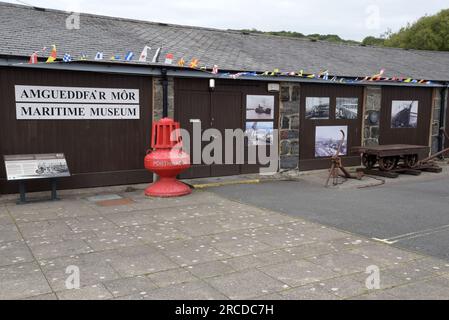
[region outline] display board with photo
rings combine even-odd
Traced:
[[[273,122],[246,122],[246,135],[248,138],[248,143],[250,146],[265,145],[272,145],[274,136],[273,134],[274,126]]]
[[[336,155],[339,146],[343,137],[342,136],[341,129],[345,134],[345,139],[341,148],[340,156],[344,156],[347,155],[348,147],[347,142],[348,130],[348,126],[316,126],[315,149],[315,157],[331,157]]]
[[[306,100],[306,116],[305,114],[306,119],[310,120],[329,119],[330,113],[330,98],[328,97],[307,97]]]
[[[275,97],[270,95],[247,95],[246,120],[274,120],[275,102]]]
[[[418,122],[418,113],[419,101],[392,101],[391,128],[417,128]]]
[[[359,105],[358,102],[358,98],[336,98],[336,119],[350,120],[354,120],[358,118],[358,109]]]

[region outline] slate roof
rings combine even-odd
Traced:
[[[422,51],[352,45],[256,34],[244,34],[240,32],[205,28],[165,24],[86,14],[81,14],[81,29],[69,31],[66,27],[67,12],[48,9],[43,10],[30,7],[0,2],[0,55],[27,56],[45,46],[57,45],[59,59],[67,52],[75,57],[84,52],[92,59],[98,51],[103,51],[107,60],[112,54],[119,54],[123,57],[127,51],[133,51],[137,58],[146,44],[154,49],[150,52],[150,61],[157,47],[163,47],[159,61],[163,63],[166,53],[173,53],[176,60],[182,57],[187,61],[197,57],[200,61],[200,65],[212,66],[216,64],[223,70],[254,71],[265,71],[277,68],[286,72],[303,70],[312,74],[327,68],[332,75],[360,77],[375,74],[382,68],[386,68],[386,76],[394,76],[443,81],[449,80],[449,52]]]

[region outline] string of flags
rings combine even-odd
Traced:
[[[187,68],[208,73],[217,77],[223,78],[236,79],[243,77],[297,77],[311,79],[318,79],[331,82],[346,83],[374,82],[378,81],[385,82],[399,82],[406,83],[431,84],[433,82],[423,79],[418,79],[399,77],[384,77],[385,69],[381,69],[379,73],[361,78],[347,78],[335,76],[331,77],[328,68],[316,73],[305,73],[304,70],[288,72],[282,72],[277,68],[272,71],[258,72],[244,72],[232,73],[226,72],[220,73],[218,65],[214,65],[211,69],[206,66],[200,66],[200,60],[196,58],[192,58],[191,62],[187,62],[184,57],[180,57],[175,64],[179,67]],[[123,60],[120,54],[115,54],[110,57],[109,61],[117,61],[132,62],[135,56],[134,52],[129,51],[124,55]],[[75,61],[87,61],[89,57],[85,53],[81,53],[78,59],[74,59],[69,53],[64,53],[62,60],[63,63],[69,63]],[[149,46],[145,46],[142,51],[137,61],[143,63],[148,63],[149,52],[153,49]],[[52,45],[50,53],[45,63],[53,63],[57,62],[57,50],[56,45]],[[28,64],[38,64],[38,54],[47,52],[47,46],[40,50],[32,53],[29,60]],[[165,57],[164,64],[171,65],[176,61],[173,53],[168,53]],[[152,63],[157,63],[161,52],[162,47],[158,47],[155,52],[151,60]],[[95,62],[104,60],[104,53],[99,51],[94,58]]]

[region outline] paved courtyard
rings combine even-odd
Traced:
[[[61,201],[37,203],[19,206],[12,200],[0,199],[0,299],[327,299],[449,299],[449,262],[400,249],[294,217],[229,200],[208,191],[195,191],[192,196],[176,199],[151,199],[144,197],[142,191],[114,192],[103,190],[102,194],[66,194]],[[367,270],[371,265],[380,268],[381,289],[371,290],[366,288]],[[80,269],[80,290],[66,290],[67,269],[71,265]]]

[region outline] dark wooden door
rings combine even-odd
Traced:
[[[225,129],[241,129],[242,119],[242,94],[239,92],[217,92],[212,94],[211,99],[211,125],[221,133],[221,136],[224,140],[226,136]],[[240,174],[240,165],[236,163],[236,152],[242,152],[242,150],[238,151],[236,148],[236,144],[234,142],[233,159],[235,164],[226,164],[225,153],[225,142],[223,139],[222,144],[222,164],[213,164],[211,167],[211,176],[223,176],[236,175]]]
[[[194,136],[193,128],[195,123],[201,123],[201,129],[202,131],[210,128],[210,111],[211,113],[210,104],[210,96],[209,92],[197,91],[187,91],[181,90],[176,92],[175,105],[178,106],[175,110],[175,119],[180,122],[181,127],[189,132],[190,136],[190,152],[192,167],[180,176],[184,179],[207,177],[211,176],[211,170],[210,165],[205,165],[201,160],[201,164],[194,164],[194,152],[201,152],[206,144],[205,142],[201,142],[201,150],[194,150],[194,139],[198,139],[198,137]]]
[[[334,128],[341,127],[347,129],[347,155],[343,157],[343,163],[347,166],[353,166],[360,165],[360,157],[350,155],[350,149],[354,146],[361,145],[362,132],[363,87],[359,86],[306,84],[301,86],[300,112],[301,116],[300,129],[300,169],[301,171],[331,168],[330,156],[317,155],[317,148],[320,148],[318,138],[321,132],[329,132],[334,134],[330,137],[334,140],[333,147],[337,141],[341,140],[341,136],[340,131]],[[315,113],[306,113],[306,106],[307,98],[323,98],[327,99],[329,105],[328,112],[317,107]],[[343,105],[341,101],[350,101],[352,106],[357,112],[356,116],[353,115],[347,116],[342,107],[337,109],[337,105]]]
[[[246,97],[249,95],[273,95],[275,103],[274,118],[274,128],[278,129],[278,120],[279,116],[278,93],[268,93],[267,87],[267,83],[258,81],[224,80],[216,80],[216,86],[214,90],[209,89],[209,81],[206,79],[175,79],[175,119],[181,123],[181,127],[187,130],[191,136],[193,127],[191,123],[192,119],[201,121],[203,131],[209,128],[213,128],[218,130],[224,139],[226,129],[238,129],[245,130],[246,114]],[[224,150],[223,155],[222,164],[205,165],[204,163],[197,165],[193,165],[191,169],[181,175],[181,179],[235,175],[246,173],[255,173],[259,172],[260,165],[256,164],[248,164],[248,147],[245,147],[245,164],[226,164]],[[203,148],[211,142],[202,142],[202,148]],[[236,159],[236,149],[234,149],[234,159]]]
[[[429,146],[430,142],[430,131],[432,111],[432,105],[433,89],[429,88],[403,87],[384,87],[382,90],[382,103],[380,123],[380,133],[379,142],[381,145],[396,144],[405,144]],[[405,105],[405,102],[418,102],[414,105],[415,111],[417,107],[417,122],[415,126],[411,120],[409,125],[400,123],[400,115],[397,111],[400,106],[401,100]]]

